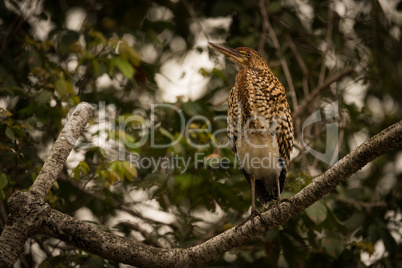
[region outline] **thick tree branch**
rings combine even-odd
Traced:
[[[86,102],[78,105],[67,122],[54,144],[52,149],[32,187],[29,192],[24,192],[16,191],[8,200],[8,206],[10,213],[5,227],[0,237],[0,267],[12,267],[20,254],[27,239],[41,229],[42,225],[41,221],[45,214],[47,204],[44,204],[45,197],[59,175],[70,152],[74,146],[76,140],[82,132],[91,117],[93,116],[94,108]]]
[[[50,153],[33,185],[30,190],[36,192],[40,195],[42,201],[44,200],[48,192],[56,181],[62,169],[67,158],[74,146],[76,141],[82,132],[89,120],[93,116],[94,108],[87,103],[82,103],[77,106],[56,140]]]
[[[95,226],[75,219],[51,208],[48,204],[43,203],[41,193],[34,191],[25,193],[17,192],[10,198],[9,203],[11,213],[6,226],[0,238],[0,267],[11,267],[16,260],[25,240],[31,235],[40,233],[52,236],[107,259],[142,267],[180,267],[197,266],[214,261],[225,252],[259,235],[276,226],[285,222],[330,192],[338,185],[377,157],[397,147],[402,145],[402,121],[400,121],[365,142],[342,159],[334,166],[294,196],[287,202],[281,203],[282,217],[276,207],[261,214],[268,225],[264,225],[258,217],[255,220],[256,233],[252,230],[250,221],[241,226],[237,231],[233,228],[218,235],[199,245],[185,249],[165,249],[149,246],[137,241],[119,236],[99,229]],[[18,239],[19,250],[12,250],[7,243],[11,243],[11,239]],[[53,148],[52,153],[56,153]],[[11,258],[6,255],[11,254]]]
[[[78,221],[57,211],[52,211],[44,223],[49,234],[83,249],[107,258],[133,265],[143,267],[166,267],[177,266],[182,267],[197,266],[214,261],[225,252],[242,244],[256,236],[249,222],[240,227],[237,232],[233,228],[216,236],[201,244],[187,249],[161,249],[145,245],[137,241],[126,239],[100,230],[94,226]],[[262,214],[268,226],[264,225],[259,219],[255,217],[257,236],[285,222],[319,200],[331,191],[338,185],[377,157],[395,148],[402,145],[402,121],[400,121],[370,139],[342,159],[334,166],[289,200],[291,202],[285,202],[280,205],[282,212],[283,219],[277,209],[268,210]],[[82,239],[88,236],[88,240]]]

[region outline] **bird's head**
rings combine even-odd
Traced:
[[[253,49],[246,47],[241,47],[234,49],[228,48],[215,44],[211,42],[208,42],[209,45],[218,51],[222,53],[228,57],[232,61],[236,63],[240,69],[249,68],[259,70],[264,69],[268,69],[268,66],[266,62],[259,52],[258,52]]]

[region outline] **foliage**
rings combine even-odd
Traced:
[[[200,73],[209,81],[202,96],[196,99],[179,98],[169,106],[154,106],[162,103],[161,92],[165,85],[156,82],[168,60],[182,60],[193,50],[200,54],[209,52],[211,60],[218,63],[222,58],[200,41],[207,35],[211,40],[225,40],[229,47],[247,46],[259,49],[268,61],[271,68],[288,90],[288,99],[293,111],[318,87],[335,72],[352,66],[355,72],[325,88],[294,120],[296,131],[296,146],[283,196],[290,197],[312,181],[315,176],[330,167],[307,152],[305,144],[320,152],[326,151],[326,125],[337,123],[339,127],[339,158],[346,154],[365,139],[401,119],[402,109],[400,83],[402,76],[400,5],[382,4],[376,1],[334,1],[330,3],[316,0],[296,4],[292,1],[159,1],[106,1],[99,3],[88,1],[43,1],[43,8],[11,0],[0,4],[0,68],[1,98],[4,108],[0,108],[0,227],[4,226],[7,218],[6,200],[14,191],[28,189],[38,173],[51,144],[57,136],[70,110],[83,100],[97,106],[98,114],[76,148],[76,161],[72,158],[46,200],[55,208],[72,216],[89,210],[93,221],[102,228],[144,241],[149,244],[166,247],[187,247],[203,241],[237,224],[247,215],[251,200],[249,187],[239,169],[233,154],[229,149],[215,146],[226,142],[225,121],[226,108],[222,98],[233,84],[236,71],[232,64],[200,69]],[[362,266],[361,253],[372,255],[378,241],[384,244],[386,252],[374,260],[380,266],[395,267],[401,258],[400,218],[401,214],[401,152],[400,148],[375,161],[333,192],[284,225],[223,256],[215,265],[244,265],[250,263],[265,265],[299,267]],[[51,265],[82,265],[117,267],[116,264],[47,238],[37,236],[26,247],[39,245],[39,249],[29,250],[21,258],[21,265],[29,267],[40,260],[43,268]],[[304,129],[303,124],[312,113],[335,101],[339,107],[338,114]],[[85,19],[79,28],[67,27],[74,14],[83,14]],[[224,17],[231,19],[230,27],[218,26],[212,22]],[[42,37],[39,33],[45,22],[51,25],[51,31]],[[168,220],[150,216],[149,211],[162,211]],[[177,141],[165,148],[155,148],[155,144],[167,144]],[[267,6],[268,18],[261,11],[261,4]],[[45,254],[45,260],[36,258],[38,250]]]

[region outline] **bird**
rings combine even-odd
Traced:
[[[236,76],[235,83],[228,96],[228,105],[227,128],[230,147],[236,155],[245,177],[250,185],[252,202],[250,216],[244,223],[251,219],[254,229],[254,217],[258,215],[264,223],[261,213],[256,210],[255,198],[266,208],[270,200],[277,200],[278,211],[281,200],[281,194],[283,190],[287,171],[290,161],[290,155],[294,141],[294,131],[290,107],[287,101],[286,90],[280,81],[272,72],[267,63],[259,52],[249,47],[228,48],[208,41],[211,47],[226,56],[238,66],[238,72]]]

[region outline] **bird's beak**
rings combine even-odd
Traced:
[[[247,59],[245,56],[240,53],[235,49],[228,48],[215,44],[211,42],[208,42],[209,45],[218,51],[222,53],[228,57],[233,61],[242,63],[246,61]]]

